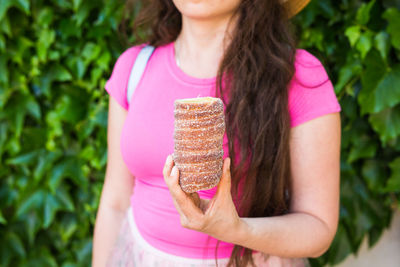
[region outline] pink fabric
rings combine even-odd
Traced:
[[[174,45],[170,44],[156,48],[148,63],[143,76],[128,105],[126,98],[127,84],[131,68],[141,46],[130,47],[118,58],[110,78],[105,85],[105,89],[123,108],[128,110],[127,117],[122,131],[120,145],[123,159],[127,167],[135,177],[135,187],[131,199],[135,222],[140,233],[147,242],[159,250],[178,256],[193,258],[214,258],[214,252],[217,240],[203,233],[183,228],[180,224],[179,215],[174,206],[172,199],[163,179],[162,170],[167,155],[172,154],[174,149],[173,136],[174,119],[173,112],[173,104],[175,99],[209,96],[215,96],[215,78],[198,79],[187,75],[176,65],[174,58]],[[290,84],[289,99],[289,109],[291,117],[291,127],[295,126],[322,115],[340,111],[340,106],[336,98],[332,85],[324,68],[316,57],[304,50],[298,48],[295,63],[296,71],[295,76]],[[223,258],[229,257],[234,244],[219,242],[218,257]],[[216,188],[198,192],[201,198],[211,198],[215,194]],[[225,133],[223,146],[225,159],[229,154]]]
[[[123,221],[116,241],[109,256],[106,267],[113,267],[119,266],[130,267],[212,267],[216,267],[215,258],[209,259],[196,259],[177,256],[166,253],[153,247],[145,241],[139,232],[133,219],[133,213],[131,208],[128,208],[126,215]],[[257,252],[252,255],[255,266],[260,267],[308,267],[309,265],[308,260],[304,258],[283,258],[275,256],[271,256],[260,252]],[[218,258],[218,267],[226,267],[229,261],[229,258]],[[246,267],[254,266],[249,264]]]

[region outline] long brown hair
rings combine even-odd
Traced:
[[[244,181],[238,209],[240,217],[263,217],[280,215],[288,212],[289,208],[291,192],[290,158],[289,149],[290,119],[288,108],[288,86],[294,74],[294,63],[296,43],[287,12],[278,0],[242,0],[236,12],[237,20],[231,40],[224,53],[217,75],[216,94],[223,100],[226,107],[226,131],[228,139],[229,153],[231,158],[232,196],[237,198],[239,181]],[[175,40],[180,32],[182,23],[180,13],[171,0],[128,0],[126,9],[128,17],[120,23],[122,32],[128,32],[125,25],[135,8],[139,7],[140,11],[136,17],[132,29],[136,43],[146,42],[156,47],[167,44]],[[252,250],[235,244],[228,266],[246,266],[250,262],[253,266]],[[235,165],[235,157],[240,157],[239,164]],[[239,146],[239,151],[235,151],[235,141]],[[224,89],[222,84],[224,78]]]

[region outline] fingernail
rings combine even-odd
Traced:
[[[173,176],[177,175],[178,170],[176,166],[175,165],[172,169],[171,175]]]

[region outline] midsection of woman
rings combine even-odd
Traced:
[[[153,53],[140,83],[132,97],[126,121],[121,135],[121,152],[126,165],[135,176],[136,180],[134,191],[131,200],[135,221],[140,232],[145,240],[158,249],[175,255],[193,258],[214,258],[214,249],[216,245],[216,240],[212,238],[208,240],[208,236],[196,231],[183,228],[180,224],[179,215],[175,208],[169,191],[163,179],[162,170],[166,156],[174,152],[173,134],[174,128],[174,116],[173,112],[175,99],[203,96],[211,96],[214,90],[215,79],[197,79],[186,75],[175,65],[173,43],[156,49]],[[219,246],[219,258],[229,257],[233,245],[222,242]],[[198,193],[203,198],[212,198],[216,188]],[[125,55],[133,61],[138,47],[134,47]],[[224,146],[224,157],[228,156],[227,140],[225,135]],[[211,248],[207,252],[204,248]]]
[[[121,136],[121,151],[124,162],[135,177],[135,186],[131,201],[135,222],[140,233],[147,242],[154,247],[170,254],[190,258],[214,258],[214,252],[217,240],[203,233],[181,227],[179,215],[174,206],[172,198],[167,186],[164,181],[162,172],[165,158],[174,151],[173,135],[174,125],[173,104],[175,99],[188,98],[200,96],[215,96],[215,78],[196,78],[185,73],[176,65],[174,43],[170,43],[163,46],[157,47],[151,57],[141,80],[132,97],[129,106],[126,100],[126,87],[131,67],[141,46],[135,46],[125,51],[118,60],[114,68],[113,74],[106,85],[106,89],[128,112]],[[292,127],[322,115],[340,111],[340,107],[336,99],[332,85],[321,63],[312,55],[304,50],[298,49],[295,62],[296,72],[289,88],[289,108]],[[218,249],[218,258],[229,258],[234,245],[226,242],[221,242]],[[216,188],[199,192],[200,197],[211,199],[215,193]],[[227,138],[225,134],[223,147],[225,159],[229,155]]]

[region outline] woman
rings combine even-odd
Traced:
[[[126,88],[132,64],[143,45],[132,46],[120,56],[105,87],[110,96],[108,124],[108,164],[95,227],[93,253],[93,266],[119,266],[216,266],[305,266],[305,258],[321,256],[329,247],[337,229],[339,202],[340,108],[329,79],[319,60],[305,50],[297,49],[287,18],[303,7],[309,1],[289,0],[283,5],[277,0],[156,0],[143,2],[148,4],[139,15],[137,25],[143,25],[140,33],[148,33],[144,41],[156,47],[129,104],[126,98]],[[173,151],[173,103],[175,99],[198,97],[209,96],[221,97],[224,102],[227,131],[224,137],[224,157],[223,174],[218,187],[190,195],[183,192],[178,185],[179,174],[170,156]]]

